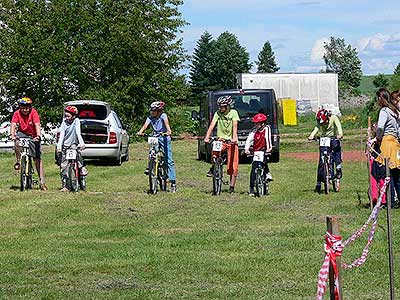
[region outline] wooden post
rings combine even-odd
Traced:
[[[335,235],[340,235],[339,224],[339,223],[336,217],[327,216],[327,231],[332,234]],[[332,266],[330,264],[329,271],[329,277],[330,295],[330,299],[332,300],[336,300],[335,297],[335,288],[334,271]],[[338,283],[339,299],[337,300],[343,300],[341,270],[341,257],[337,257],[336,262],[338,270]]]
[[[394,264],[393,260],[392,233],[391,209],[391,192],[390,183],[389,185],[386,192],[387,217],[387,222],[388,244],[389,264],[390,286],[390,300],[394,300]],[[386,177],[390,177],[389,158],[385,158],[386,173]]]

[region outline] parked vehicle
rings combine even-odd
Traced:
[[[262,113],[268,116],[267,124],[271,126],[272,140],[273,147],[271,155],[270,162],[275,163],[279,161],[279,142],[280,140],[278,126],[278,111],[274,89],[259,89],[257,90],[227,90],[210,92],[207,98],[200,102],[200,112],[192,111],[192,118],[199,120],[200,126],[199,130],[197,159],[204,159],[209,162],[211,161],[211,148],[210,144],[206,144],[203,140],[214,114],[217,110],[217,99],[222,96],[229,95],[233,97],[234,101],[231,107],[238,111],[240,119],[238,126],[238,145],[241,156],[244,156],[244,148],[246,139],[253,127],[252,117],[258,113]],[[217,134],[216,131],[212,134]]]
[[[86,147],[82,152],[82,157],[85,159],[111,160],[115,165],[120,165],[125,161],[129,161],[129,137],[126,128],[117,115],[111,108],[109,104],[105,102],[94,100],[77,100],[64,103],[65,107],[69,105],[76,106],[79,112],[78,114],[81,124],[81,130],[83,139],[85,143]],[[59,136],[59,131],[57,134],[57,139]]]

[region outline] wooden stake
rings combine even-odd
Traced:
[[[394,290],[394,271],[393,252],[392,231],[391,210],[391,193],[390,182],[386,192],[387,217],[387,222],[388,244],[389,265],[390,285],[390,300],[394,300],[395,291]],[[389,158],[385,158],[386,173],[386,177],[390,177]]]
[[[340,235],[339,224],[339,223],[336,217],[333,217],[327,216],[327,231],[332,234],[335,235]],[[329,271],[329,277],[330,295],[330,299],[332,300],[336,300],[335,297],[335,288],[334,271],[332,266],[330,264]],[[341,271],[341,257],[337,257],[336,262],[338,270],[338,283],[339,299],[337,300],[343,300]]]

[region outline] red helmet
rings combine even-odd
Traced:
[[[252,120],[253,123],[261,123],[267,121],[267,116],[261,113],[259,113],[255,115]]]
[[[317,113],[316,115],[316,119],[319,124],[323,124],[327,122],[329,119],[329,114],[328,110],[324,109],[320,109]]]
[[[67,106],[64,110],[64,111],[69,113],[73,115],[77,115],[78,113],[78,111],[77,107],[73,106]]]

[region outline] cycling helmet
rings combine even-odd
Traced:
[[[31,106],[33,102],[31,98],[27,97],[25,97],[21,98],[18,102],[19,106]]]
[[[252,120],[253,123],[261,123],[267,121],[267,116],[261,113],[259,113],[255,115]]]
[[[163,110],[164,106],[165,106],[165,102],[159,101],[155,101],[157,102],[152,102],[150,106],[150,110],[153,111],[159,111]]]
[[[232,104],[233,100],[231,96],[229,95],[225,96],[222,96],[217,99],[217,104],[219,107],[223,106],[227,106]]]
[[[316,115],[316,119],[319,124],[323,124],[327,122],[329,117],[329,113],[328,110],[324,109],[320,109],[317,113]]]
[[[78,113],[78,111],[77,107],[73,106],[67,106],[64,110],[64,111],[69,113],[73,115],[77,115]]]

